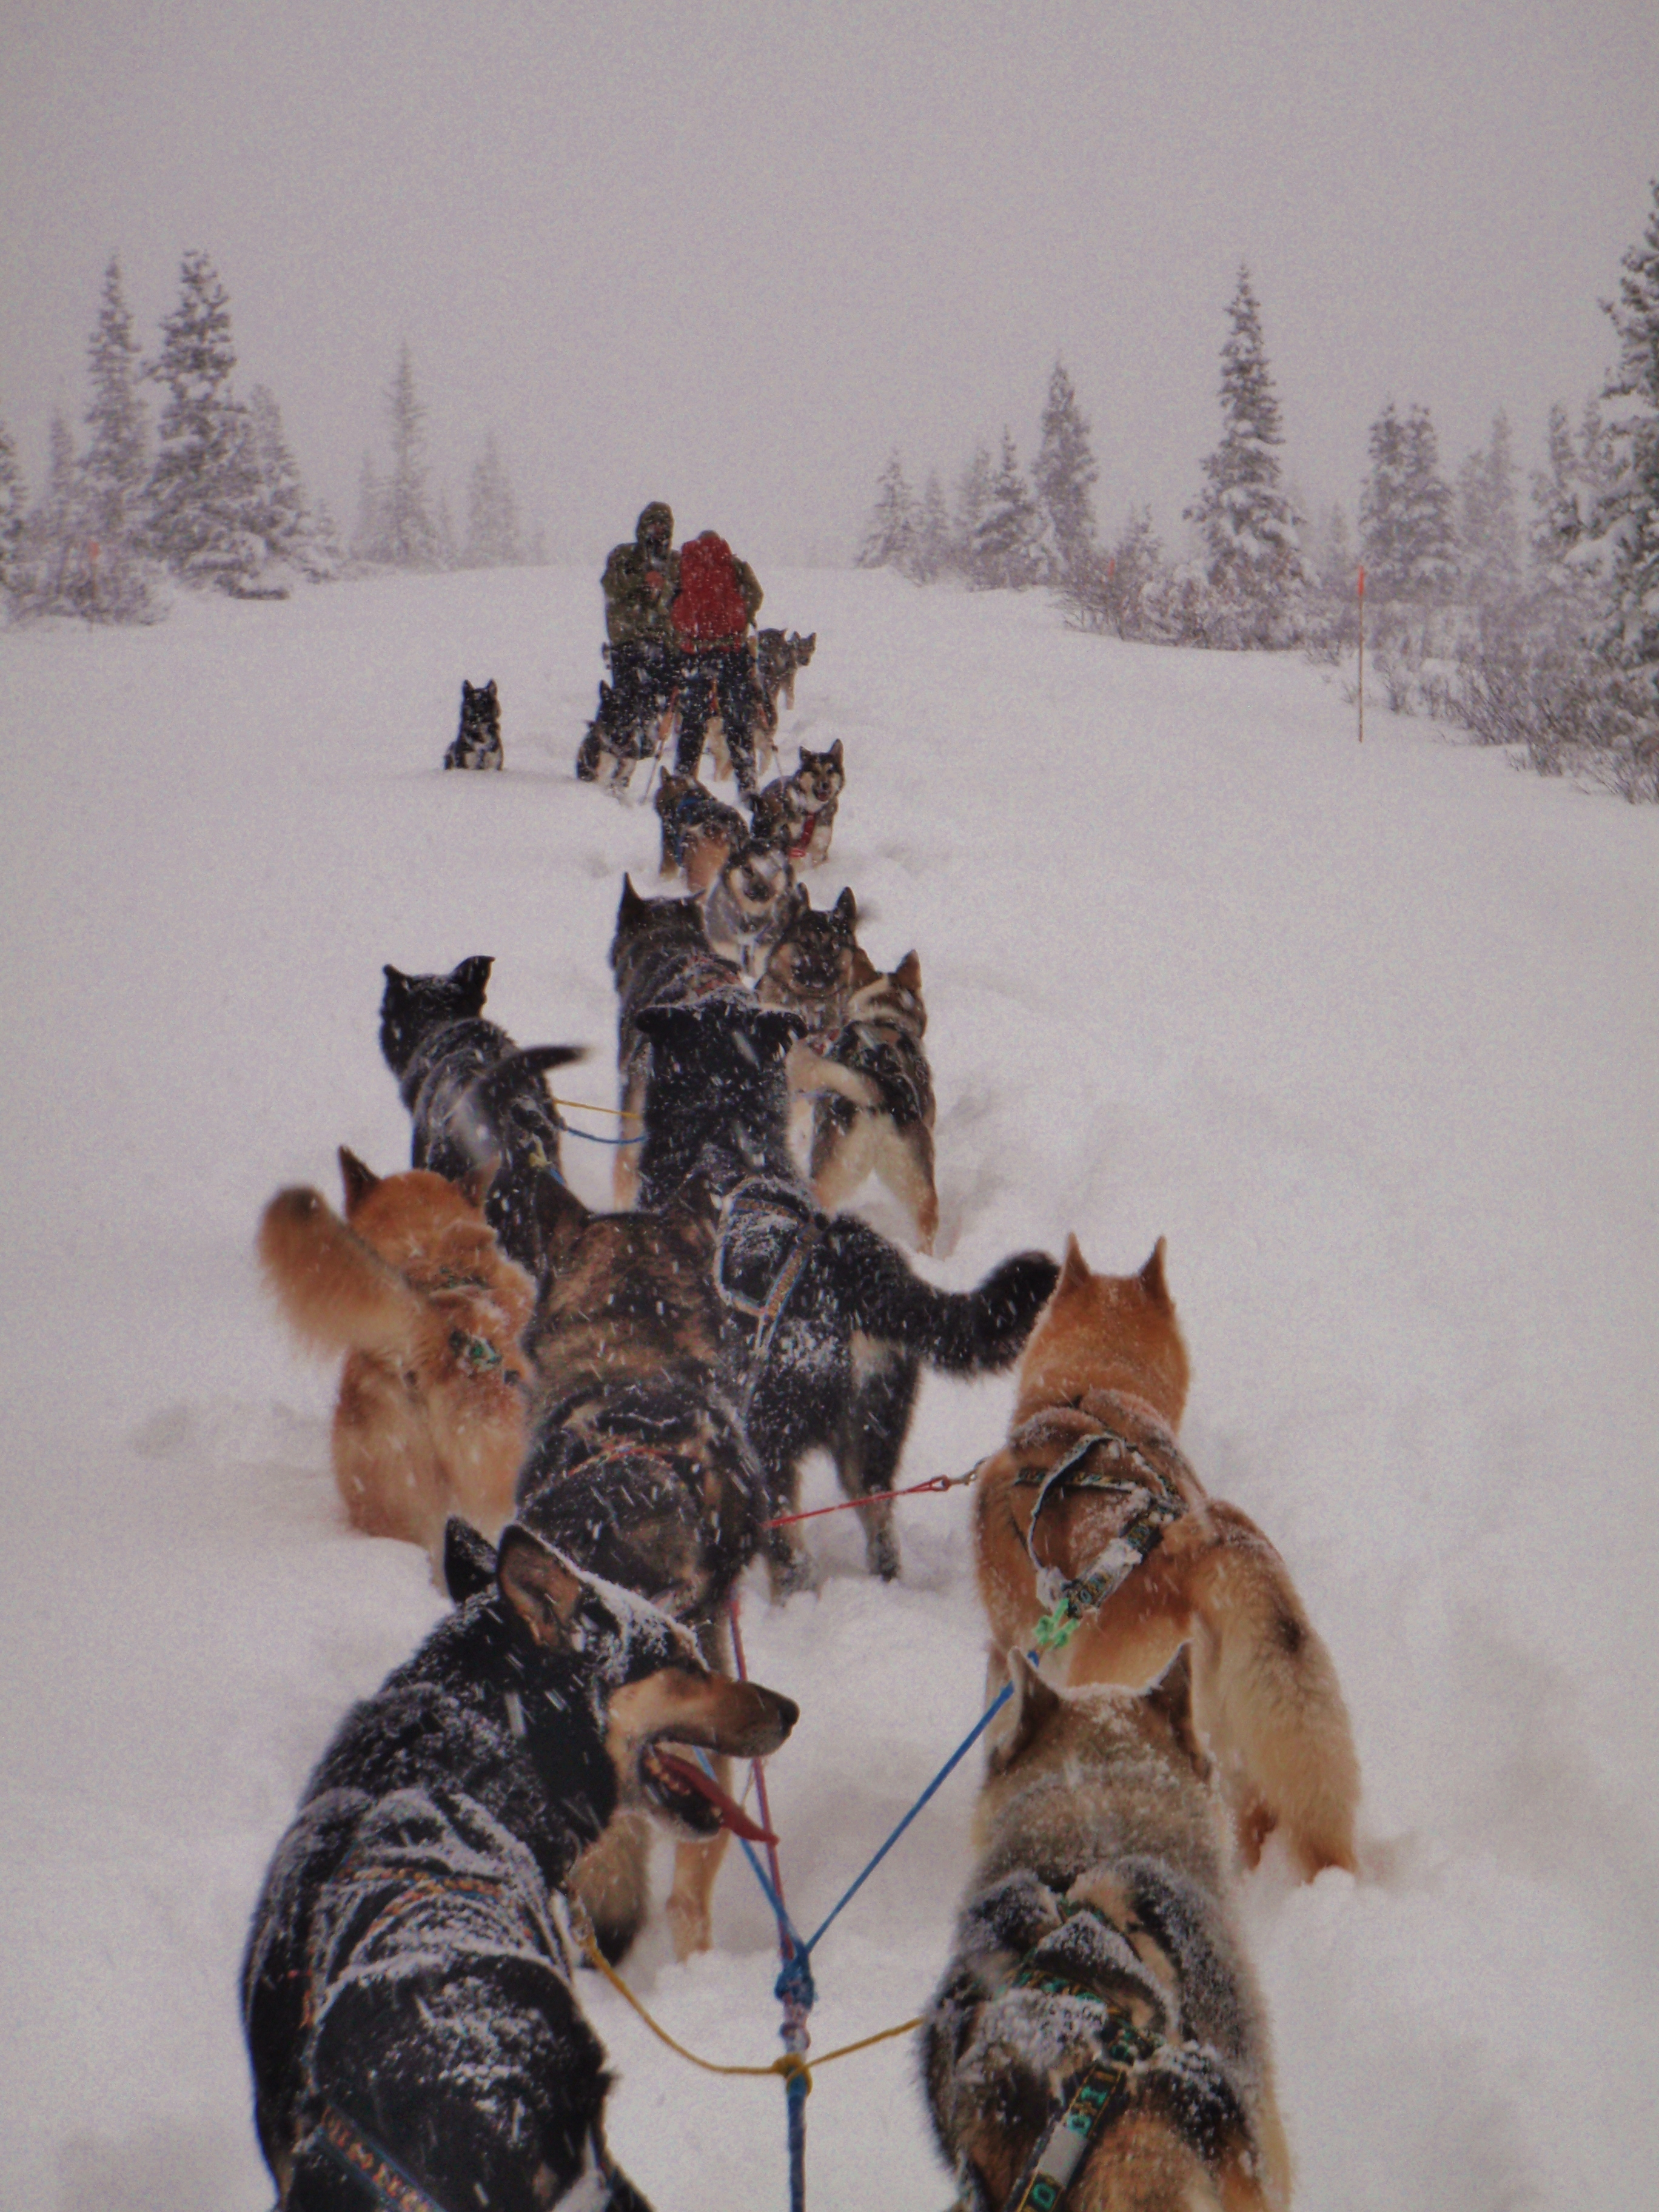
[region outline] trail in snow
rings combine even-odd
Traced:
[[[1365,1765],[1365,1876],[1296,1888],[1273,1862],[1244,1887],[1249,1938],[1269,1998],[1302,2208],[1645,2205],[1655,2159],[1654,1437],[1658,1432],[1659,817],[1545,783],[1378,714],[1359,748],[1338,685],[1295,659],[1189,654],[1073,636],[1039,599],[916,592],[884,575],[769,576],[766,617],[820,635],[785,744],[846,742],[850,781],[817,901],[855,886],[864,944],[884,969],[920,949],[937,1084],[943,1225],[929,1277],[960,1287],[1007,1251],[1077,1234],[1094,1266],[1137,1267],[1162,1232],[1195,1372],[1183,1443],[1202,1477],[1271,1533],[1334,1650]],[[385,1170],[405,1158],[408,1126],[375,1043],[381,963],[418,972],[493,953],[489,1013],[520,1038],[592,1041],[578,1094],[610,1104],[614,1012],[605,952],[623,868],[653,889],[656,820],[569,781],[598,672],[598,592],[586,576],[527,572],[349,585],[265,608],[187,601],[156,631],[0,638],[12,1048],[0,1074],[9,1150],[4,1768],[0,2203],[21,2212],[264,2212],[270,2191],[252,2139],[234,1990],[247,1910],[310,1765],[345,1705],[404,1656],[438,1610],[422,1558],[341,1527],[326,1465],[332,1376],[295,1360],[253,1279],[253,1224],[279,1183],[332,1184],[338,1143]],[[814,1926],[978,1712],[983,1663],[960,1492],[902,1504],[902,1584],[869,1584],[851,1516],[808,1524],[826,1587],[778,1612],[753,1587],[744,1615],[752,1669],[804,1707],[770,1779],[792,1911]],[[586,1997],[620,2074],[610,2123],[619,2157],[663,2212],[785,2203],[781,2093],[691,2074],[598,1985]],[[970,1759],[823,1941],[812,2036],[821,2050],[910,2015],[930,1993],[968,1863]],[[818,2208],[947,2198],[903,2045],[826,2069],[809,2103],[809,2200]],[[679,1967],[653,1929],[629,1974],[670,2031],[709,2057],[764,2060],[777,2049],[770,1915],[735,1858],[717,1892],[714,1951]],[[901,1480],[965,1469],[1003,1431],[1007,1384],[927,1383]],[[501,684],[507,773],[441,776],[463,676]],[[573,1146],[572,1178],[601,1201],[609,1153]]]

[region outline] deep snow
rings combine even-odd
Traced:
[[[1077,1232],[1095,1266],[1137,1267],[1161,1231],[1194,1364],[1188,1455],[1274,1536],[1336,1656],[1364,1761],[1366,1874],[1294,1889],[1273,1862],[1245,1885],[1247,1926],[1270,2001],[1302,2208],[1648,2207],[1656,2154],[1654,1440],[1659,1436],[1659,815],[1538,781],[1371,708],[1362,749],[1338,681],[1291,658],[1188,654],[1072,635],[1040,598],[921,593],[885,575],[771,575],[765,617],[820,634],[786,739],[848,744],[849,786],[817,897],[855,886],[865,945],[884,967],[920,947],[940,1104],[940,1282],[965,1285],[1007,1250]],[[568,768],[597,679],[598,591],[585,575],[526,572],[346,585],[267,606],[186,600],[155,631],[0,636],[8,898],[6,1486],[0,2201],[8,2212],[262,2212],[271,2194],[252,2136],[234,1986],[248,1908],[309,1766],[345,1704],[404,1656],[438,1610],[422,1558],[343,1528],[326,1466],[331,1376],[292,1355],[251,1262],[258,1209],[280,1182],[334,1183],[339,1142],[385,1170],[406,1158],[407,1123],[375,1044],[380,971],[496,956],[489,1011],[522,1042],[592,1041],[566,1092],[611,1103],[614,1016],[605,954],[622,868],[653,889],[655,817],[574,785]],[[847,1520],[811,1524],[825,1589],[775,1613],[755,1584],[744,1613],[753,1669],[805,1709],[770,1777],[792,1905],[812,1926],[975,1715],[982,1659],[960,1492],[901,1507],[904,1583],[871,1586]],[[618,2071],[612,2142],[659,2212],[785,2203],[781,2096],[775,2083],[712,2080],[664,2052],[606,1989],[586,1990]],[[972,1765],[959,1771],[821,1948],[819,2049],[908,2017],[930,1992],[966,1867]],[[903,2044],[825,2069],[809,2103],[809,2199],[817,2208],[948,2201]],[[735,1860],[716,1895],[716,1949],[680,1968],[653,1929],[629,1971],[666,2027],[709,2057],[764,2060],[776,2050],[769,1921]],[[926,1388],[904,1478],[964,1469],[1002,1431],[1006,1383]],[[463,675],[501,683],[507,774],[441,776]],[[571,1146],[573,1178],[599,1200],[610,1155]]]

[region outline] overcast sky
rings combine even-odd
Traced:
[[[1659,6],[1655,0],[1267,0],[1092,4],[641,4],[554,0],[0,0],[0,410],[38,490],[53,409],[81,428],[86,342],[112,248],[147,348],[176,298],[180,252],[205,249],[230,292],[241,388],[271,386],[307,483],[349,528],[362,453],[386,446],[382,394],[406,339],[428,414],[434,467],[462,522],[466,472],[494,428],[526,514],[562,556],[597,560],[650,495],[671,500],[682,534],[717,526],[757,562],[847,557],[891,445],[918,485],[935,466],[951,488],[975,443],[1009,427],[1029,461],[1050,365],[1063,356],[1093,427],[1102,524],[1114,535],[1131,500],[1147,500],[1170,546],[1216,434],[1219,349],[1238,264],[1250,266],[1283,408],[1287,471],[1311,504],[1355,503],[1369,425],[1387,396],[1431,405],[1449,473],[1506,408],[1523,461],[1538,459],[1548,402],[1581,405],[1613,357],[1612,330],[1598,310],[1645,222],[1659,160]]]

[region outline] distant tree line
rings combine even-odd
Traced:
[[[262,384],[239,397],[229,299],[209,256],[192,251],[182,258],[179,304],[162,323],[156,355],[144,360],[124,292],[119,256],[111,257],[87,354],[90,392],[81,445],[61,413],[52,422],[46,486],[32,502],[10,433],[0,422],[0,597],[13,618],[66,614],[94,622],[151,622],[165,612],[169,582],[247,597],[282,596],[296,580],[321,581],[359,566],[414,568],[502,565],[543,558],[538,541],[526,553],[514,495],[493,433],[471,473],[465,538],[456,546],[445,503],[428,508],[423,420],[406,346],[386,399],[392,468],[383,480],[367,460],[359,527],[348,557],[325,506],[308,498],[273,394]],[[153,426],[145,392],[153,385],[160,398]]]
[[[1115,544],[1098,540],[1090,492],[1097,475],[1087,423],[1063,365],[1054,368],[1029,480],[1007,430],[995,465],[982,446],[962,473],[951,508],[935,475],[918,499],[895,451],[883,471],[859,558],[864,567],[892,567],[921,584],[951,576],[975,589],[1054,588],[1077,626],[1129,639],[1229,648],[1300,647],[1334,664],[1357,642],[1361,563],[1371,663],[1390,706],[1459,722],[1480,741],[1517,745],[1542,773],[1585,772],[1633,799],[1659,799],[1659,180],[1644,240],[1625,256],[1620,298],[1605,305],[1620,343],[1619,368],[1574,425],[1559,404],[1548,417],[1547,467],[1532,479],[1530,526],[1523,525],[1510,429],[1502,412],[1451,482],[1443,471],[1430,410],[1388,399],[1370,428],[1356,540],[1340,506],[1311,528],[1281,477],[1281,417],[1248,270],[1240,270],[1222,353],[1219,441],[1203,465],[1204,489],[1184,513],[1198,550],[1181,560],[1167,556],[1146,507],[1132,508]]]

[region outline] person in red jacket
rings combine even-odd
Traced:
[[[764,597],[752,569],[714,532],[707,532],[681,546],[678,559],[678,587],[669,610],[678,662],[680,718],[676,763],[678,774],[695,775],[701,760],[712,699],[716,696],[740,797],[749,802],[756,794],[752,731],[759,704],[747,634]]]

